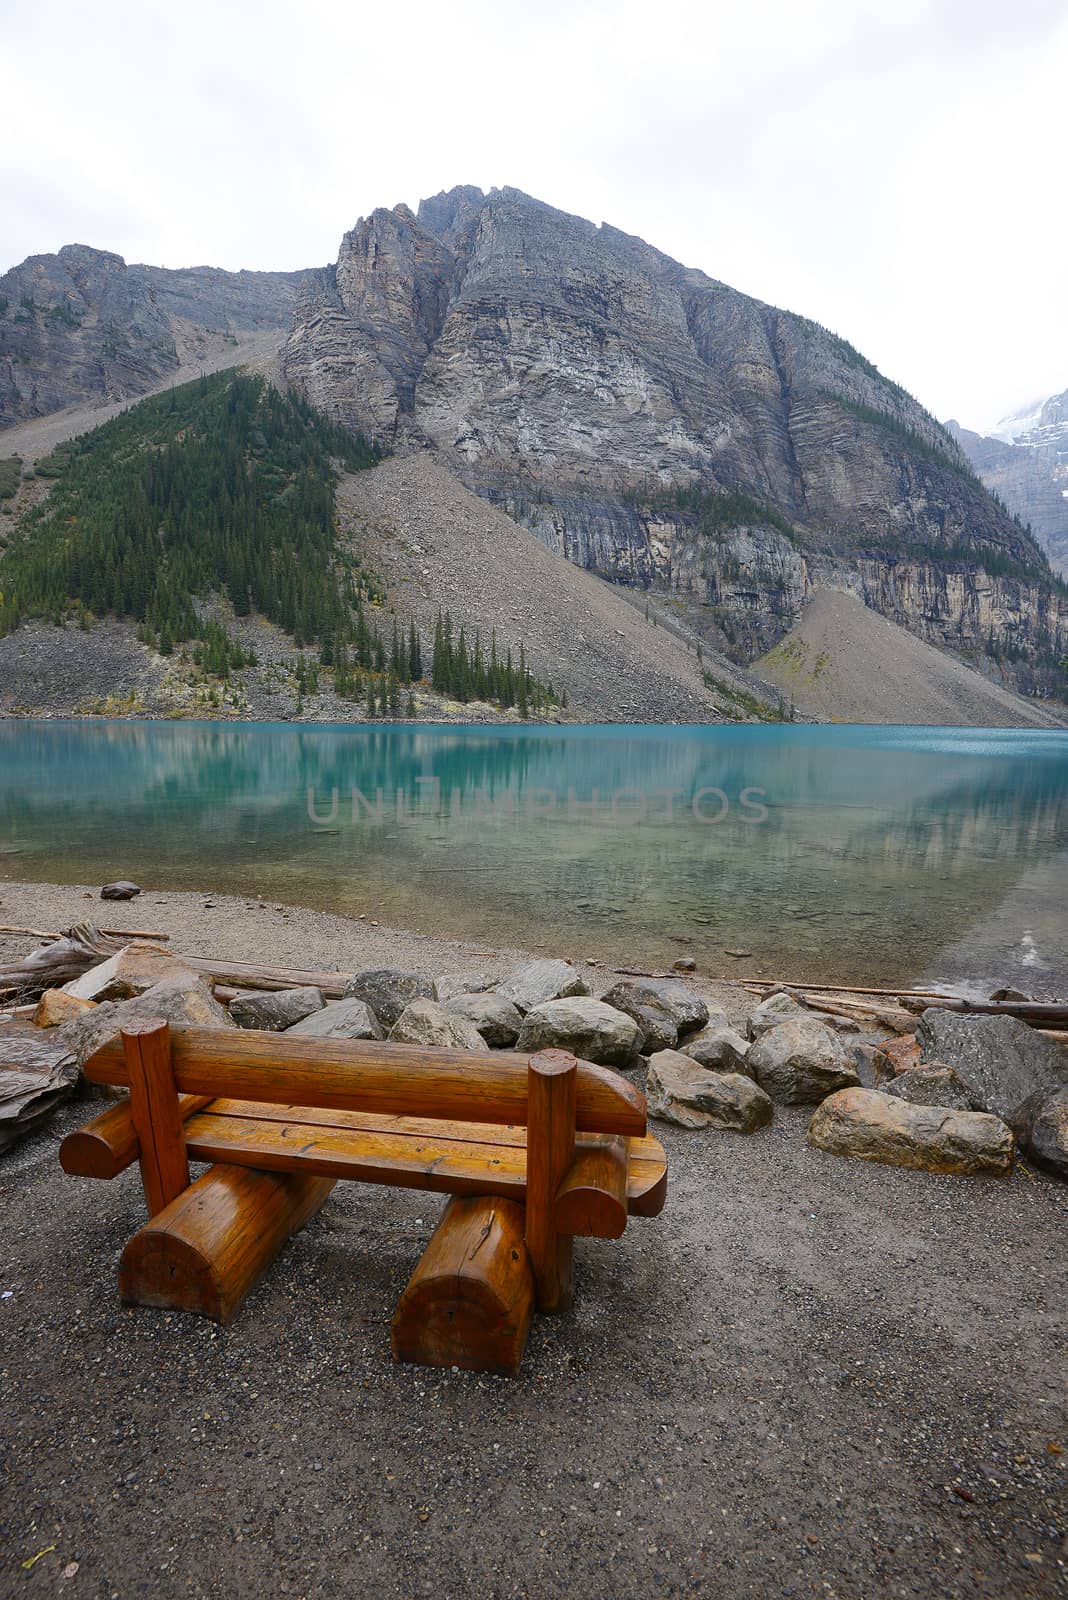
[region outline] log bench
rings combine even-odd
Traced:
[[[392,1345],[395,1359],[515,1375],[534,1311],[557,1313],[571,1304],[573,1237],[619,1238],[630,1216],[654,1216],[664,1208],[667,1177],[665,1151],[646,1131],[645,1096],[619,1075],[560,1051],[471,1053],[378,1042],[287,1038],[285,1034],[176,1027],[151,1019],[123,1031],[89,1058],[84,1073],[94,1083],[128,1087],[129,1096],[69,1135],[61,1144],[61,1166],[70,1174],[110,1180],[138,1160],[150,1219],[124,1248],[118,1281],[124,1303],[196,1311],[225,1325],[290,1236],[316,1213],[339,1178],[426,1190],[451,1197],[392,1319]],[[189,1160],[211,1164],[193,1181]]]

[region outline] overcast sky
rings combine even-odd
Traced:
[[[617,225],[744,291],[811,316],[840,332],[935,412],[982,428],[1025,401],[1068,387],[1064,104],[1068,79],[1068,5],[1062,0],[670,0],[593,4],[583,0],[418,0],[372,8],[350,0],[158,3],[154,0],[0,0],[4,88],[0,268],[76,240],[156,264],[294,268],[334,260],[341,234],[362,214],[459,184],[515,185],[561,208]]]

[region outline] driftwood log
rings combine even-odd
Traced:
[[[0,967],[0,996],[26,1000],[38,996],[48,989],[60,987],[116,953],[127,941],[104,933],[90,924],[82,922],[49,943],[39,947],[20,960]]]

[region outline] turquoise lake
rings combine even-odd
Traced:
[[[641,966],[692,955],[708,973],[898,983],[923,979],[1011,982],[1037,992],[1061,989],[1068,966],[1068,732],[872,727],[495,727],[28,721],[0,721],[0,878],[95,884],[126,875],[151,888],[251,894],[489,944],[510,943]]]

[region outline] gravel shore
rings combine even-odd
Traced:
[[[392,1365],[388,1319],[441,1209],[430,1195],[341,1184],[224,1331],[196,1319],[120,1307],[114,1275],[121,1247],[144,1214],[135,1170],[106,1185],[61,1174],[57,1143],[93,1109],[74,1102],[47,1129],[0,1158],[3,1493],[0,1594],[392,1597],[629,1599],[633,1597],[1040,1597],[1068,1591],[1065,1187],[1019,1166],[1009,1181],[939,1177],[835,1159],[804,1144],[808,1112],[777,1109],[773,1127],[749,1138],[657,1128],[671,1159],[671,1190],[661,1218],[634,1222],[620,1242],[579,1241],[576,1309],[559,1319],[537,1319],[518,1381]],[[0,922],[51,928],[85,917],[172,933],[175,948],[305,964],[503,971],[517,956],[292,909],[148,892],[132,904],[90,908],[81,890],[0,882]]]

